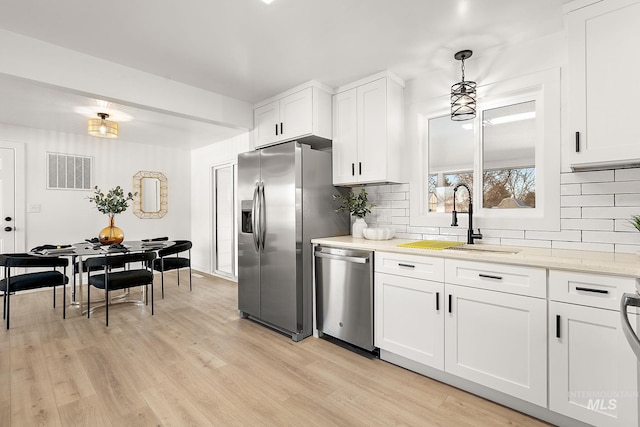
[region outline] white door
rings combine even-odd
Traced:
[[[213,229],[214,233],[213,240],[214,244],[213,251],[213,273],[230,278],[236,278],[236,230],[235,226],[236,222],[235,214],[236,196],[236,164],[231,164],[213,168],[213,187],[214,191],[213,198],[214,205],[213,220]]]
[[[14,149],[0,148],[0,213],[2,221],[2,226],[0,232],[0,253],[8,253],[15,252],[15,158]]]
[[[280,135],[280,131],[278,126],[280,121],[279,110],[279,101],[275,101],[266,105],[265,105],[254,110],[254,123],[255,147],[257,148],[271,144],[281,139]]]
[[[365,85],[358,87],[357,104],[358,130],[358,162],[356,166],[357,181],[364,183],[385,180],[387,176],[386,166],[387,162],[387,111],[387,79],[380,79]]]
[[[357,92],[355,88],[338,94],[333,96],[333,146],[332,150],[333,172],[333,185],[352,184],[359,181],[356,174],[357,154]]]
[[[309,88],[285,97],[280,100],[280,140],[292,140],[299,137],[313,133],[313,89]]]
[[[536,298],[445,284],[447,296],[445,318],[445,371],[540,406],[545,407],[547,400],[547,371],[546,318],[547,300],[540,298]]]
[[[638,362],[633,352],[627,343],[621,329],[620,313],[616,311],[556,302],[549,302],[549,409],[593,425],[602,426],[638,426]],[[635,323],[635,314],[629,314],[630,320]]]

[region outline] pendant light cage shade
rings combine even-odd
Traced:
[[[455,121],[463,121],[472,119],[476,117],[476,82],[466,81],[462,81],[451,86],[451,119]]]
[[[98,113],[99,118],[95,119],[88,119],[88,133],[93,136],[107,138],[118,138],[118,123],[113,121],[107,120],[109,115],[105,113]]]
[[[465,81],[465,60],[472,56],[472,50],[465,50],[455,53],[454,58],[461,61],[461,71],[462,76],[461,81],[451,86],[451,119],[454,121],[462,121],[472,119],[476,117],[476,82],[472,81]]]

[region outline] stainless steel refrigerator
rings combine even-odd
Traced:
[[[311,238],[344,235],[349,233],[349,215],[336,213],[332,195],[340,191],[332,186],[331,156],[329,152],[314,150],[308,146],[294,141],[238,155],[238,198],[240,206],[238,233],[238,307],[242,317],[249,317],[287,334],[296,342],[312,334],[313,286]]]

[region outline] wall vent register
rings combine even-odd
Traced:
[[[75,189],[86,190],[91,189],[91,179],[92,159],[91,157],[54,153],[47,153],[47,189]]]

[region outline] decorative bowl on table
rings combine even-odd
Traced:
[[[363,228],[363,234],[364,238],[371,240],[387,240],[392,239],[395,233],[395,230],[391,228]]]

